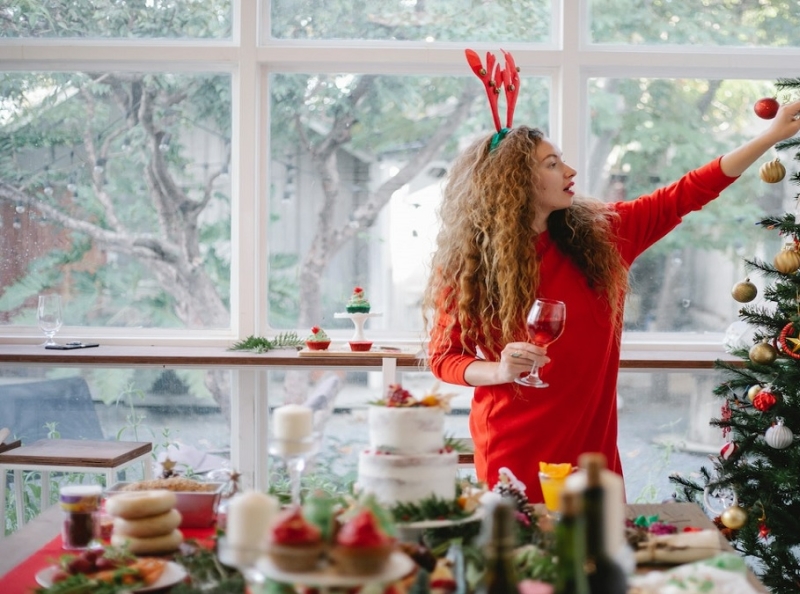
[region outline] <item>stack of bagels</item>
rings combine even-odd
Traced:
[[[174,492],[166,490],[152,490],[117,493],[108,498],[105,505],[106,513],[113,517],[111,545],[125,547],[132,553],[138,555],[153,555],[170,553],[178,549],[183,540],[179,527],[182,518],[180,512],[175,507],[178,498]]]

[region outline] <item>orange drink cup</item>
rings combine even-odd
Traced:
[[[573,469],[572,465],[568,463],[560,464],[552,464],[540,462],[539,479],[546,509],[551,513],[556,513],[559,511],[560,499],[560,495],[565,483],[567,477],[572,473]]]

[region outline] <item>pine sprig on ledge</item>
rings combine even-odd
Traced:
[[[273,340],[263,337],[257,337],[252,335],[241,341],[235,343],[227,350],[234,351],[252,351],[256,353],[263,353],[273,349],[284,348],[302,348],[305,343],[295,332],[291,331],[290,332],[280,333]]]

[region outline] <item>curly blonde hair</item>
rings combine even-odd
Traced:
[[[427,325],[429,311],[450,313],[444,332],[447,337],[456,323],[460,326],[462,347],[470,354],[476,354],[469,344],[478,344],[488,357],[497,358],[504,345],[515,340],[528,340],[523,321],[539,290],[539,264],[534,249],[533,225],[537,212],[538,165],[535,149],[545,137],[540,129],[521,126],[511,130],[495,149],[490,151],[491,137],[475,141],[456,161],[450,173],[439,212],[441,225],[432,262],[432,271],[423,299],[423,316]],[[548,229],[554,242],[584,273],[591,287],[604,296],[619,328],[624,294],[627,287],[627,269],[613,244],[612,229],[614,213],[601,201],[577,198],[569,208],[553,212],[548,219]]]

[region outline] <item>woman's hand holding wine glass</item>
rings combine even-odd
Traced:
[[[566,311],[564,302],[548,299],[536,299],[527,317],[526,323],[529,336],[532,343],[541,347],[547,347],[562,335],[565,325]],[[518,378],[514,381],[522,385],[540,388],[550,385],[539,378],[539,366],[534,364],[529,375],[523,378]]]

